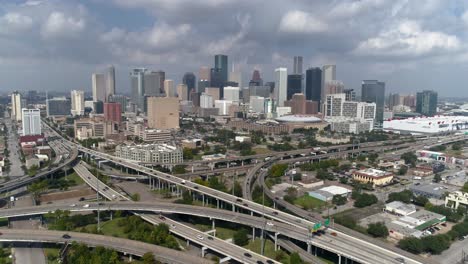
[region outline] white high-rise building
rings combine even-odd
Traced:
[[[322,69],[322,86],[321,96],[322,102],[324,102],[327,95],[326,91],[325,90],[325,84],[332,81],[336,80],[336,65],[324,65]]]
[[[17,121],[21,121],[22,119],[22,115],[21,111],[22,107],[22,100],[21,95],[18,91],[14,91],[11,96],[11,119]]]
[[[264,113],[265,109],[264,104],[265,103],[265,99],[264,97],[256,96],[250,96],[249,104],[252,111],[256,113]]]
[[[233,106],[233,102],[229,100],[215,100],[215,108],[218,108],[219,110],[219,115],[228,115],[229,113],[229,109],[232,104]]]
[[[288,100],[287,99],[287,68],[278,68],[276,69],[275,70],[275,82],[274,95],[275,99],[277,102],[277,106],[282,107],[284,106],[284,101]]]
[[[115,94],[115,68],[112,64],[111,66],[109,66],[107,74],[107,80],[106,85],[107,83],[105,98],[105,102],[107,102],[110,96]]]
[[[32,135],[40,135],[41,133],[41,127],[40,110],[38,109],[29,109],[23,108],[22,111],[22,125],[23,129],[22,134],[23,136]]]
[[[213,98],[211,95],[204,93],[203,92],[200,96],[200,107],[203,108],[213,108],[214,103]]]
[[[224,87],[224,99],[227,100],[238,102],[239,102],[239,95],[240,91],[239,87],[238,87],[226,86],[228,87]]]
[[[105,102],[106,100],[106,92],[107,88],[106,87],[106,78],[104,74],[99,74],[96,73],[92,74],[92,87],[93,101],[95,102],[100,101]]]
[[[175,97],[174,87],[174,83],[173,80],[167,79],[168,80],[164,80],[164,89],[166,97]]]
[[[186,84],[178,84],[177,87],[177,97],[182,101],[187,101],[188,99],[188,88]]]
[[[239,71],[239,67],[236,67],[233,63],[231,72],[229,72],[229,76],[228,78],[229,82],[236,82],[238,85],[238,87],[242,87],[242,75],[240,69]]]
[[[76,90],[72,90],[71,93],[71,112],[72,116],[77,116],[84,115],[84,106],[85,108],[84,101],[84,91]]]

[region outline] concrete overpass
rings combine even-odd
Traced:
[[[121,252],[127,255],[140,257],[149,252],[153,253],[156,259],[165,263],[183,264],[190,263],[204,264],[213,262],[187,253],[147,243],[126,239],[93,234],[63,231],[39,230],[9,229],[0,229],[1,234],[0,239],[0,243],[46,243],[61,244],[75,242],[82,243],[92,247],[101,246]],[[67,234],[71,237],[69,239],[63,238],[63,234]]]

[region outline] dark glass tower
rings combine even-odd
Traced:
[[[432,91],[428,90],[423,90],[425,91],[419,92],[417,93],[416,100],[416,112],[426,116],[434,116],[437,112],[437,108],[438,96],[437,92]]]
[[[310,100],[319,102],[319,107],[320,105],[321,96],[322,84],[322,71],[320,68],[316,67],[317,68],[310,68],[306,70],[306,86],[305,88],[306,100]]]
[[[372,102],[376,103],[376,113],[375,124],[378,126],[382,126],[383,122],[383,117],[385,101],[385,82],[380,82],[377,80],[362,80],[362,91],[361,100],[364,102]]]
[[[192,72],[188,72],[184,74],[183,79],[183,85],[184,83],[187,87],[187,98],[189,98],[190,92],[191,90],[196,88],[196,77],[194,73]]]
[[[289,74],[287,78],[287,100],[290,100],[295,93],[301,93],[302,91],[302,74]]]
[[[228,80],[228,56],[226,55],[217,54],[219,55],[215,55],[215,68],[220,70],[221,79],[223,83],[227,82]]]

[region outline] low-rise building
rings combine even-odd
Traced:
[[[416,212],[416,208],[414,204],[406,204],[402,202],[398,201],[392,201],[394,202],[387,203],[385,206],[384,211],[390,213],[401,216],[406,216]]]
[[[251,141],[251,137],[247,136],[235,136],[235,141],[242,143],[245,142],[250,143]]]
[[[182,149],[178,147],[165,144],[145,144],[143,145],[120,145],[116,146],[115,153],[116,156],[122,158],[136,161],[144,163],[153,163],[170,164],[183,163],[183,153]]]
[[[203,143],[203,140],[201,139],[185,139],[181,141],[181,143],[183,148],[188,148],[193,149],[201,147]]]
[[[203,161],[210,161],[214,160],[225,159],[227,155],[221,154],[217,153],[219,154],[204,155],[201,157]]]
[[[352,191],[348,189],[340,186],[336,186],[332,185],[334,186],[329,186],[321,188],[319,190],[308,192],[309,196],[313,197],[326,202],[332,200],[334,196],[338,195],[339,196],[348,197],[348,196],[351,192]]]
[[[459,191],[454,191],[456,192],[449,193],[445,198],[445,206],[448,207],[455,209],[458,209],[459,206],[462,205],[466,208],[468,208],[468,193]]]
[[[413,175],[421,177],[424,177],[433,175],[433,171],[432,167],[424,166],[416,166],[415,168],[411,170]]]
[[[392,181],[394,174],[389,172],[384,171],[371,168],[366,169],[353,172],[352,176],[353,180],[365,183],[370,183],[375,186],[382,186],[388,184]]]
[[[442,199],[446,192],[449,192],[448,187],[444,186],[440,184],[432,183],[426,183],[428,184],[411,185],[410,189],[415,196],[425,196],[423,197],[438,199]]]

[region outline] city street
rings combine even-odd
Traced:
[[[8,146],[9,152],[10,170],[7,175],[7,176],[12,177],[17,177],[24,176],[24,172],[22,168],[21,169],[22,163],[20,159],[20,155],[18,141],[18,136],[14,133],[13,132],[11,119],[7,118],[6,117],[5,122],[5,123],[8,129],[9,134],[8,139]]]

